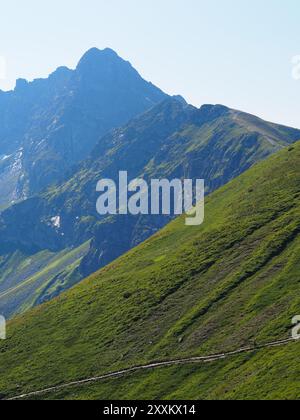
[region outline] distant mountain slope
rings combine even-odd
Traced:
[[[89,251],[89,244],[88,242],[76,248],[67,248],[59,252],[52,252],[45,250],[29,256],[19,251],[7,256],[0,258],[0,313],[9,318],[16,314],[16,312],[23,312],[32,307],[59,295],[63,291],[71,287],[82,279],[78,271],[78,269],[84,257]]]
[[[92,240],[89,252],[82,258],[75,274],[77,281],[109,263],[155,233],[170,221],[171,217],[153,216],[100,217],[96,212],[96,184],[100,178],[111,178],[117,181],[119,170],[128,170],[130,179],[141,176],[148,180],[152,178],[205,178],[207,192],[213,191],[246,170],[254,164],[300,138],[300,131],[265,122],[256,117],[218,105],[214,106],[207,105],[199,109],[189,106],[182,98],[174,97],[165,100],[144,114],[132,120],[125,126],[115,130],[103,137],[93,151],[90,159],[84,162],[69,180],[49,190],[43,194],[32,198],[12,207],[0,214],[0,237],[1,245],[0,254],[7,259],[13,253],[19,251],[28,256],[47,250],[57,253],[72,247],[77,248],[87,241]],[[0,311],[7,315],[7,305],[12,310],[11,303],[7,303],[7,295],[0,296]],[[15,312],[19,310],[19,301],[16,302]],[[52,220],[60,220],[56,227]],[[44,300],[44,296],[40,296],[39,300]]]
[[[95,48],[85,54],[74,71],[64,67],[58,69],[46,79],[38,79],[30,83],[25,80],[18,80],[14,92],[0,92],[0,207],[38,192],[64,176],[72,165],[87,157],[101,136],[113,128],[123,125],[135,116],[142,113],[166,97],[162,91],[144,80],[130,64],[122,59],[113,51],[109,49],[101,51]]]
[[[155,236],[58,298],[33,310],[8,324],[8,340],[0,344],[0,388],[2,395],[11,396],[154,361],[226,352],[248,345],[254,345],[291,337],[291,319],[300,312],[299,282],[300,222],[300,143],[296,143],[254,167],[207,198],[205,223],[199,227],[186,227],[183,217],[176,219]],[[171,395],[180,398],[242,397],[253,396],[284,398],[299,398],[299,389],[296,385],[294,371],[300,368],[296,356],[298,347],[297,342],[286,349],[263,350],[252,356],[241,356],[231,361],[223,361],[203,367],[170,369],[160,376],[159,396]],[[138,376],[140,396],[157,396],[155,376]],[[119,392],[123,398],[137,396],[135,384],[130,394],[126,378],[118,381],[122,387]],[[95,390],[95,395],[106,399],[117,394],[112,383],[105,389]],[[77,398],[87,392],[84,387],[76,391]],[[272,375],[268,375],[267,365],[272,371]]]

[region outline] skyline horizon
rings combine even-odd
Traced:
[[[300,74],[300,28],[298,22],[300,4],[298,0],[268,0],[262,1],[212,0],[208,3],[204,0],[172,0],[145,2],[137,0],[112,0],[108,2],[104,0],[66,0],[62,2],[56,0],[40,2],[29,0],[25,3],[12,0],[2,6],[3,21],[0,27],[0,89],[7,91],[13,89],[18,78],[29,80],[46,77],[58,67],[64,65],[71,69],[75,67],[79,58],[89,49],[94,46],[100,49],[111,48],[124,59],[130,61],[142,76],[171,95],[181,94],[189,103],[198,107],[203,104],[221,104],[259,116],[263,119],[295,127],[300,127],[300,106],[299,102]]]
[[[94,45],[86,50],[77,60],[73,66],[62,64],[58,66],[54,66],[52,70],[46,75],[41,76],[37,76],[33,78],[28,78],[21,76],[16,78],[14,86],[12,88],[5,90],[0,88],[0,92],[6,93],[13,92],[17,86],[17,82],[23,80],[30,84],[38,80],[46,80],[54,73],[61,68],[65,68],[72,71],[75,71],[82,58],[91,51],[96,50],[103,52],[107,50],[113,51],[121,59],[130,63],[131,65],[139,74],[144,80],[151,83],[160,89],[165,93],[171,97],[181,96],[188,104],[193,106],[199,109],[204,106],[208,105],[212,105],[216,106],[220,105],[237,111],[256,116],[267,122],[280,124],[289,127],[298,129],[300,126],[294,125],[289,124],[282,122],[276,120],[268,119],[258,113],[252,112],[220,102],[205,102],[196,104],[188,100],[186,96],[180,92],[176,93],[171,93],[167,92],[164,88],[158,85],[151,80],[152,79],[148,80],[134,64],[130,59],[128,60],[122,57],[122,55],[115,49],[109,46],[102,48]]]

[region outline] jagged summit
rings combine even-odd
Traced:
[[[121,71],[126,68],[136,75],[140,75],[138,73],[131,64],[131,63],[121,58],[114,50],[110,48],[106,48],[102,50],[96,47],[93,47],[84,53],[77,65],[75,71],[66,66],[60,66],[55,70],[47,77],[39,77],[34,79],[30,81],[25,78],[20,78],[16,79],[16,84],[14,89],[9,91],[5,91],[0,89],[0,93],[4,94],[6,93],[10,93],[17,90],[23,89],[31,85],[44,81],[58,79],[64,79],[70,77],[76,73],[76,71],[81,72],[87,70],[88,74],[92,70],[99,71],[100,67],[105,67],[112,63],[124,65]],[[154,89],[156,87],[153,85]]]
[[[93,47],[86,51],[82,57],[79,62],[83,60],[90,60],[97,59],[97,58],[105,56],[106,57],[117,57],[121,59],[119,56],[114,50],[110,48],[106,48],[102,50],[96,47]]]
[[[41,191],[64,177],[72,166],[87,157],[103,135],[113,129],[125,124],[135,117],[145,112],[168,96],[154,85],[144,80],[129,62],[124,60],[114,51],[108,48],[101,50],[93,48],[86,52],[80,60],[76,69],[70,69],[64,66],[58,68],[46,78],[38,78],[32,81],[18,79],[14,90],[6,93],[0,92],[0,146],[1,154],[16,156],[9,167],[8,161],[0,165],[0,207]],[[23,146],[24,152],[20,159],[18,151]]]
[[[96,69],[99,70],[99,67],[104,66],[111,64],[122,64],[131,67],[132,70],[134,70],[130,63],[124,60],[113,50],[109,48],[102,50],[95,48],[91,48],[85,53],[79,61],[78,66],[77,64],[76,70],[80,72],[80,71]]]

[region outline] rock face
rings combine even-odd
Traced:
[[[165,98],[165,94],[150,83],[146,82],[129,63],[120,58],[114,51],[108,49],[101,51],[95,48],[89,51],[83,56],[75,70],[71,70],[65,67],[58,68],[49,78],[36,80],[30,83],[22,79],[17,81],[15,90],[10,92],[0,92],[0,208],[38,192],[64,177],[71,166],[86,158],[100,138],[111,129],[122,125],[135,116],[142,113]]]

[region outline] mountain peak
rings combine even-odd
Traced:
[[[99,62],[103,60],[108,60],[115,59],[122,60],[115,51],[109,48],[104,48],[106,49],[101,50],[95,47],[94,47],[90,49],[82,56],[82,57],[79,62],[77,68],[79,69],[85,66],[86,65],[91,65],[95,63]]]
[[[227,114],[230,110],[229,108],[223,105],[214,105],[206,104],[202,106],[197,110],[196,115],[197,122],[202,124],[206,122],[208,122],[221,117]]]
[[[92,47],[94,48],[91,48],[84,54],[82,58],[96,58],[99,56],[104,56],[102,55],[111,56],[118,56],[118,55],[114,50],[110,48],[106,48],[102,50],[96,47]]]

